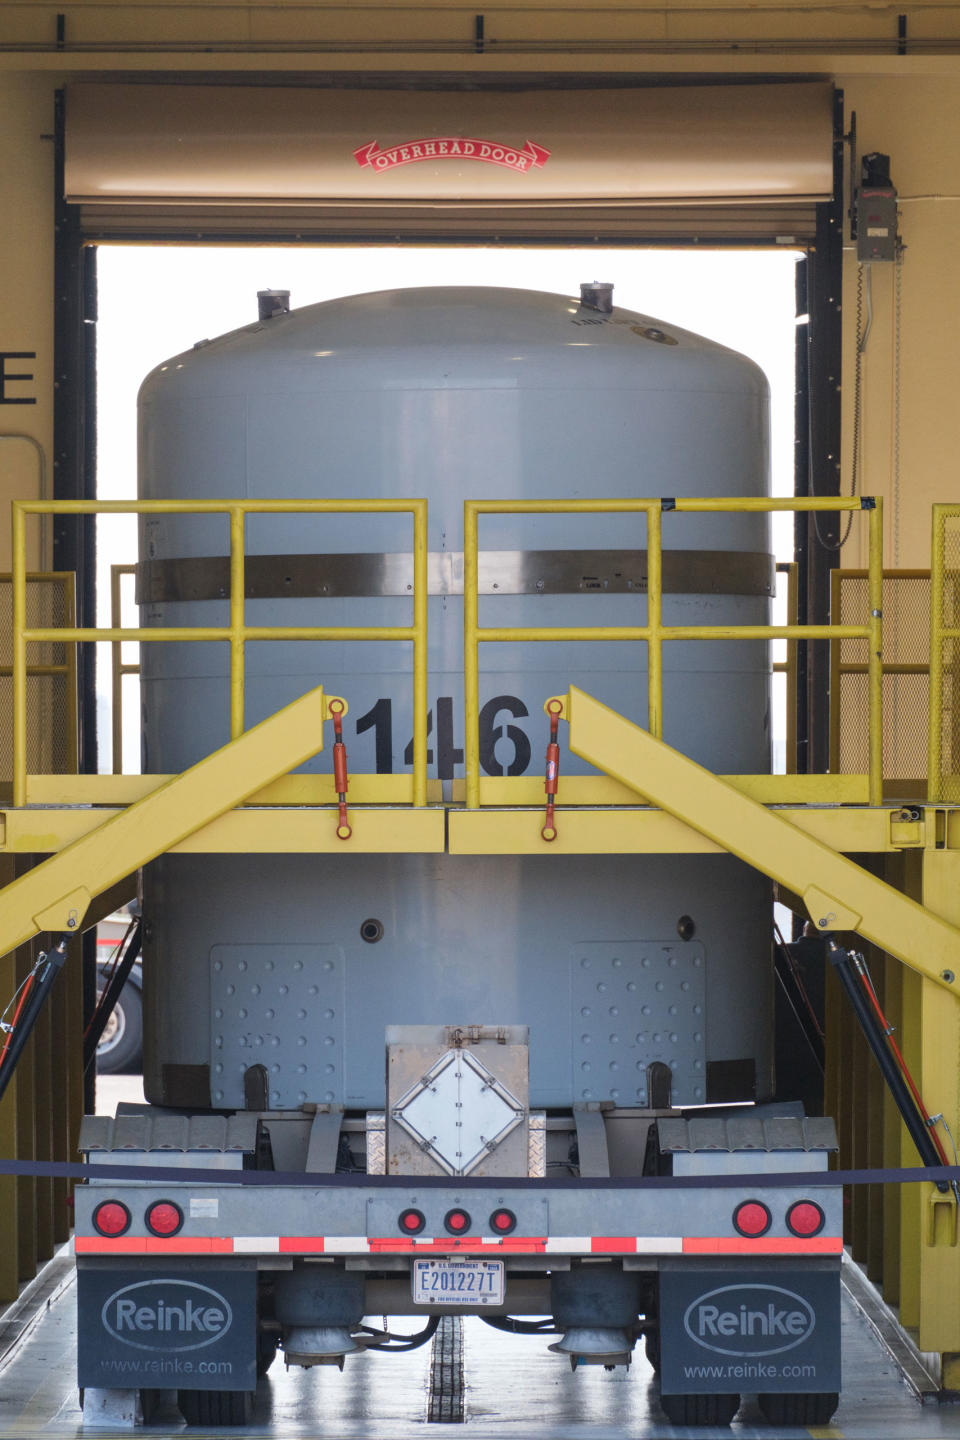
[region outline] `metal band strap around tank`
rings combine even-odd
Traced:
[[[483,550],[479,560],[479,592],[484,595],[499,595],[603,593],[610,594],[647,593],[648,571],[646,550]],[[247,599],[375,597],[402,597],[413,593],[413,562],[409,552],[246,556],[244,593]],[[676,594],[767,596],[775,595],[775,557],[766,553],[711,550],[664,550],[662,592]],[[230,593],[230,565],[227,556],[147,560],[137,567],[136,600],[142,605],[227,599]],[[463,552],[443,551],[428,554],[428,594],[454,596],[463,594]]]

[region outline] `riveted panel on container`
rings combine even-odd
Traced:
[[[341,1099],[344,1014],[344,966],[342,948],[332,945],[257,945],[214,945],[210,952],[211,1020],[211,1096],[214,1106],[244,1106],[243,1074],[249,1066],[264,1065],[267,1071],[271,1107],[295,1107],[307,1102],[330,1103]]]
[[[673,1103],[702,1104],[705,1098],[705,955],[701,943],[642,941],[618,943],[587,943],[574,948],[571,958],[573,1018],[573,1089],[576,1099],[589,1101],[612,1100],[619,1105],[647,1105],[647,1066],[656,1061],[668,1065],[673,1076]]]

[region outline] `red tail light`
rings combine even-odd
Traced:
[[[494,1211],[490,1217],[490,1227],[492,1232],[498,1234],[509,1234],[516,1228],[517,1220],[512,1211],[504,1208]]]
[[[161,1201],[153,1204],[147,1209],[145,1220],[147,1227],[154,1235],[162,1237],[171,1236],[179,1232],[183,1224],[184,1217],[180,1207],[173,1202]]]
[[[470,1229],[471,1223],[471,1216],[463,1209],[456,1208],[447,1212],[444,1219],[444,1225],[449,1233],[458,1235],[466,1233]]]
[[[117,1201],[105,1201],[98,1205],[93,1212],[93,1225],[101,1235],[113,1238],[124,1234],[130,1226],[131,1220],[130,1212],[125,1205]]]
[[[771,1212],[765,1204],[756,1200],[749,1200],[737,1206],[733,1214],[733,1224],[738,1233],[747,1238],[758,1238],[768,1231],[772,1222]]]
[[[426,1223],[424,1215],[418,1210],[414,1208],[409,1208],[401,1213],[398,1224],[401,1230],[410,1235],[417,1234],[423,1231]]]
[[[798,1237],[807,1238],[815,1236],[823,1229],[825,1222],[825,1214],[819,1205],[809,1199],[792,1204],[787,1213],[786,1222],[791,1233]]]

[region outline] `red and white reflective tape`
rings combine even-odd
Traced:
[[[478,1254],[501,1256],[514,1254],[601,1255],[635,1254],[648,1255],[781,1255],[841,1254],[843,1238],[822,1235],[809,1238],[766,1236],[754,1239],[737,1236],[694,1237],[648,1236],[541,1237],[460,1237],[252,1236],[189,1238],[181,1234],[169,1238],[77,1236],[74,1242],[76,1254],[320,1254],[333,1255],[434,1253],[447,1255]]]

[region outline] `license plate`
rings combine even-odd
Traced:
[[[476,1258],[464,1259],[417,1259],[413,1261],[412,1289],[414,1304],[457,1306],[499,1306],[504,1300],[504,1265],[502,1261]]]

